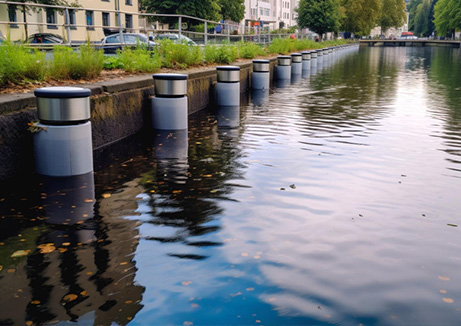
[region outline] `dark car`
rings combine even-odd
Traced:
[[[113,54],[117,52],[117,50],[121,50],[125,46],[134,47],[138,45],[144,45],[151,49],[157,44],[150,40],[146,35],[137,33],[123,33],[123,45],[120,41],[120,34],[115,34],[105,37],[101,42],[100,46],[104,51],[105,54]]]
[[[62,37],[58,35],[49,33],[38,33],[29,36],[26,41],[26,43],[33,44],[61,44],[66,43],[66,40]]]

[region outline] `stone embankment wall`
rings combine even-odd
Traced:
[[[150,99],[154,93],[154,86],[152,74],[102,82],[80,86],[91,89],[91,120],[92,126],[93,148],[98,149],[134,134],[150,126]],[[32,135],[28,128],[28,123],[37,120],[36,111],[36,100],[33,93],[22,94],[0,95],[0,181],[13,177],[25,169],[33,169],[33,162]],[[196,69],[184,72],[188,74],[188,88],[189,114],[194,113],[211,105],[213,101],[213,87],[216,82],[216,68],[207,68],[205,69]],[[241,68],[240,73],[241,92],[246,92],[250,88],[252,68],[252,62],[237,64]],[[275,57],[271,62],[271,81],[276,63]]]

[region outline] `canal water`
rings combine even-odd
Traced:
[[[0,325],[46,324],[61,325],[457,325],[461,324],[461,59],[457,50],[442,48],[360,48],[282,88],[274,88],[266,98],[254,93],[240,109],[238,128],[222,128],[236,122],[230,112],[206,113],[193,117],[187,133],[154,133],[138,135],[96,153],[96,173],[66,180],[40,177],[30,173],[0,186]]]

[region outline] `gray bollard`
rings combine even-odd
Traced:
[[[252,86],[252,89],[257,90],[268,90],[270,86],[270,73],[269,60],[253,60]]]
[[[292,54],[291,55],[292,63],[291,68],[292,66],[291,73],[293,75],[301,75],[302,73],[302,54],[300,53],[294,53]]]
[[[319,49],[318,51],[317,49],[317,68],[319,68],[320,69],[323,65],[323,49]]]
[[[236,66],[217,66],[217,82],[215,86],[215,104],[218,106],[240,106],[240,67]]]
[[[277,57],[278,63],[276,71],[276,79],[279,80],[291,80],[291,56],[279,56]]]
[[[311,62],[311,51],[306,51],[302,52],[302,68],[304,74],[304,71],[308,71],[310,70]]]
[[[36,172],[46,176],[73,176],[85,174],[93,171],[93,155],[90,116],[90,102],[89,97],[91,93],[90,89],[75,87],[46,87],[37,89],[34,93],[37,99],[37,111],[39,122],[34,125],[38,130],[33,135],[35,163]]]
[[[152,128],[160,130],[183,130],[188,128],[188,110],[187,89],[187,75],[183,74],[153,74],[155,93],[155,97],[151,100],[152,123]]]

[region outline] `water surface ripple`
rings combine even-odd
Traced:
[[[256,97],[240,109],[240,127],[232,129],[220,128],[214,115],[192,121],[189,133],[157,133],[147,146],[129,144],[121,156],[111,156],[110,163],[101,163],[95,175],[95,196],[94,217],[87,226],[73,231],[94,230],[92,241],[68,244],[65,251],[44,254],[34,250],[25,261],[4,262],[0,277],[0,307],[15,294],[27,293],[20,312],[0,311],[0,321],[46,322],[71,320],[98,324],[165,325],[459,325],[461,321],[461,261],[460,222],[461,202],[461,59],[457,51],[443,48],[362,48],[339,58],[293,84],[273,89],[265,101]],[[58,239],[65,226],[16,223],[13,217],[23,204],[12,201],[0,213],[20,233],[28,234],[37,245]],[[68,262],[79,264],[72,277],[52,279],[52,272],[67,264],[62,257],[73,252]],[[87,309],[82,300],[70,306],[65,294],[88,291]],[[5,232],[0,240],[10,248],[19,249],[19,237]],[[50,292],[38,310],[34,292],[45,284]],[[40,202],[38,194],[22,215],[32,217]],[[23,287],[23,292],[4,293],[5,281]],[[39,278],[23,272],[36,268]],[[7,190],[1,196],[10,201]]]

